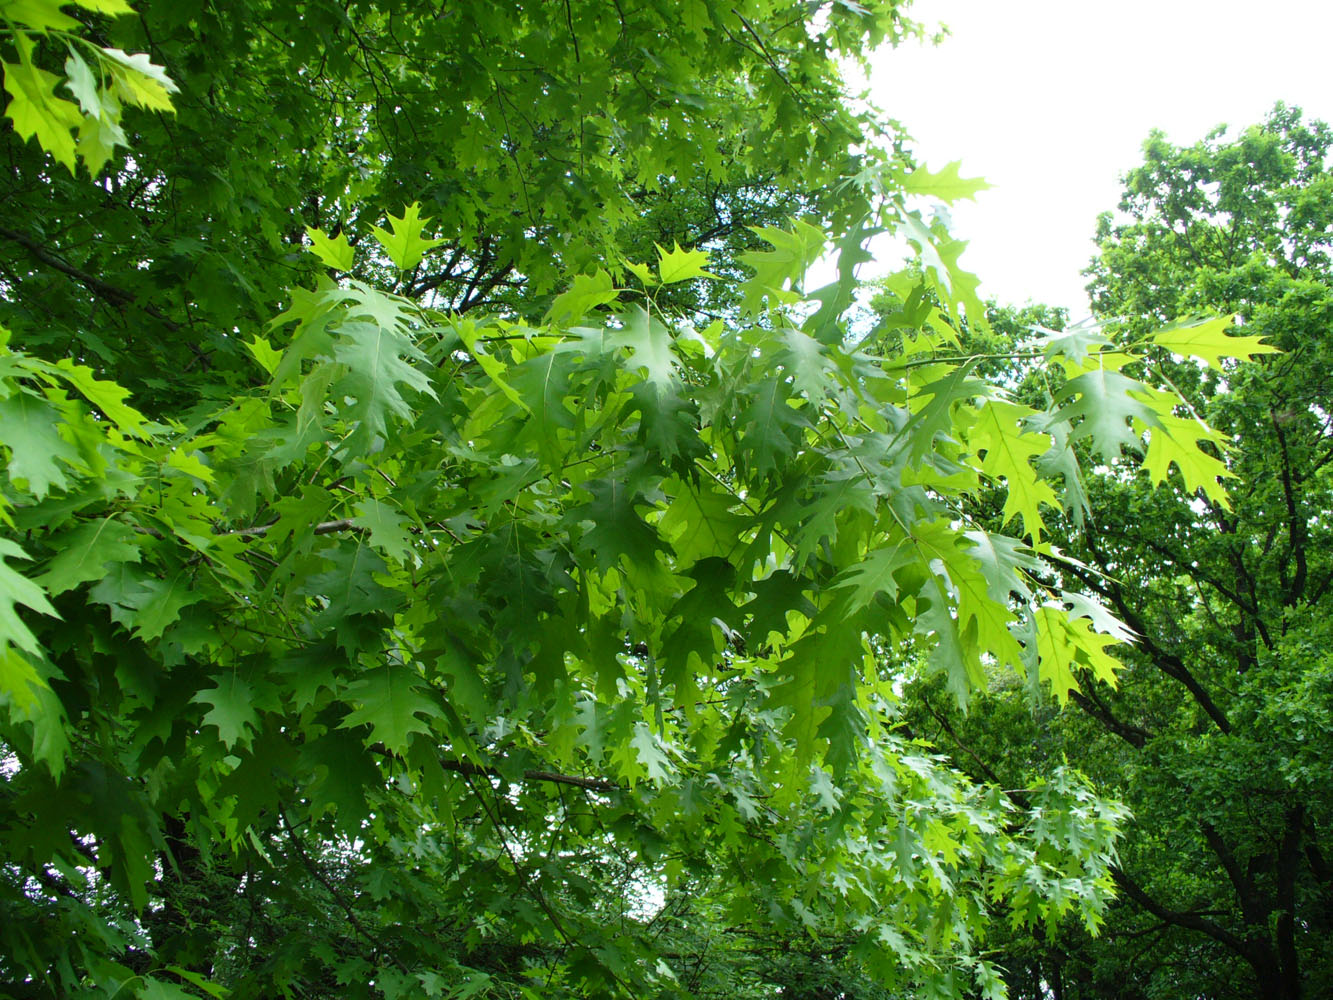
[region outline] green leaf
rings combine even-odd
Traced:
[[[339,728],[349,729],[364,725],[371,726],[369,742],[380,742],[393,753],[404,753],[407,749],[410,736],[414,733],[430,734],[429,720],[441,716],[440,707],[426,693],[421,677],[408,667],[387,663],[383,666],[366,671],[348,690],[348,699],[357,706],[345,716]]]
[[[615,302],[619,295],[609,274],[600,269],[591,275],[580,275],[575,277],[570,288],[554,298],[546,316],[546,322],[562,325],[580,319],[599,306]]]
[[[1111,341],[1102,333],[1103,324],[1090,317],[1059,331],[1037,326],[1029,328],[1038,335],[1035,344],[1049,360],[1061,355],[1073,362],[1080,363],[1091,353],[1098,353],[1113,346]]]
[[[138,1000],[198,1000],[192,994],[178,985],[152,976],[142,978],[137,991]]]
[[[645,722],[636,722],[630,744],[634,749],[638,760],[650,780],[654,782],[664,782],[671,779],[672,773],[669,760],[659,739]]]
[[[659,244],[655,244],[659,256],[658,271],[661,283],[665,285],[681,282],[697,278],[715,279],[717,276],[704,270],[709,261],[709,253],[698,250],[684,250],[676,243],[673,250],[667,251]]]
[[[400,390],[400,385],[433,397],[435,393],[428,376],[409,362],[425,360],[424,356],[402,331],[381,324],[355,320],[339,324],[333,352],[335,358],[347,367],[347,374],[333,385],[334,398],[351,398],[352,402],[342,407],[343,417],[354,423],[354,430],[345,443],[350,453],[362,454],[369,450],[375,440],[386,436],[390,414],[405,420],[412,415],[413,409]]]
[[[82,118],[76,105],[55,96],[55,88],[63,82],[59,77],[35,66],[32,61],[32,42],[27,35],[21,33],[14,37],[20,60],[18,64],[2,63],[5,90],[12,96],[5,112],[13,123],[15,132],[24,139],[36,138],[40,146],[73,174],[75,170],[75,145],[71,130],[80,127]]]
[[[657,553],[670,551],[656,530],[639,515],[635,508],[646,500],[621,482],[610,478],[586,482],[580,487],[593,498],[585,505],[573,509],[567,517],[572,523],[590,522],[592,526],[583,536],[582,546],[594,556],[597,565],[605,569],[614,568],[622,563],[654,572],[659,568]]]
[[[909,194],[929,196],[951,203],[964,199],[974,199],[976,194],[984,190],[990,189],[991,185],[980,178],[962,178],[959,173],[963,161],[955,161],[948,164],[938,172],[933,173],[925,168],[919,168],[911,172],[904,181],[904,191]]]
[[[507,366],[489,354],[478,338],[478,328],[472,320],[463,317],[456,320],[453,327],[459,338],[493,384],[511,402],[525,411],[530,411],[529,405],[509,383],[506,378]]]
[[[907,540],[900,540],[894,543],[872,549],[863,560],[843,571],[832,583],[832,590],[845,592],[848,603],[847,610],[853,612],[869,605],[877,595],[882,594],[892,601],[897,597],[900,588],[894,574],[914,561],[915,554]]]
[[[677,380],[675,370],[678,363],[672,348],[672,333],[657,317],[641,307],[636,307],[622,317],[622,329],[613,337],[613,343],[631,351],[625,367],[644,371],[647,382],[662,396],[673,390]]]
[[[179,91],[178,87],[166,74],[164,67],[152,63],[150,57],[143,53],[130,54],[115,48],[102,48],[101,52],[109,62],[113,77],[113,85],[116,92],[125,102],[151,110],[170,112],[174,110],[170,95]]]
[[[371,544],[392,558],[402,561],[409,561],[413,541],[407,530],[410,523],[397,509],[384,500],[370,498],[356,503],[357,516],[352,519],[352,525],[369,531]]]
[[[752,476],[762,478],[774,474],[796,450],[806,431],[811,426],[809,416],[791,404],[786,382],[775,378],[770,378],[758,384],[738,419],[742,431],[737,457]]]
[[[350,836],[359,833],[362,821],[368,813],[367,792],[382,785],[382,776],[362,743],[354,734],[335,729],[325,733],[302,749],[302,766],[312,770],[315,779],[311,787],[312,813],[318,816],[331,809],[335,812],[334,828]]]
[[[0,645],[0,704],[8,704],[16,707],[22,712],[27,712],[38,706],[38,693],[47,687],[46,683],[29,661],[20,651],[9,645]],[[0,570],[0,589],[4,586],[3,574]],[[6,599],[0,591],[0,602]],[[0,616],[4,613],[0,603]]]
[[[105,117],[89,117],[84,118],[79,128],[77,147],[78,156],[84,160],[91,176],[97,177],[114,155],[117,147],[128,146],[128,141],[124,132],[118,123]]]
[[[827,346],[800,330],[791,328],[782,330],[780,335],[784,346],[776,358],[791,375],[793,388],[817,405],[827,398],[833,386],[833,381],[829,376],[835,369],[835,362],[827,355]]]
[[[211,707],[202,720],[202,724],[214,726],[218,729],[219,737],[229,750],[239,743],[248,743],[250,735],[257,728],[258,716],[254,706],[255,694],[250,685],[234,672],[211,677],[215,687],[201,690],[193,700],[197,703]]]
[[[94,521],[84,522],[74,529],[53,538],[51,544],[58,550],[37,582],[54,596],[90,581],[103,579],[110,564],[140,561],[139,535],[130,527],[111,516]]]
[[[1155,332],[1150,338],[1153,343],[1184,356],[1193,356],[1205,361],[1210,367],[1221,370],[1223,358],[1251,359],[1258,354],[1279,353],[1279,349],[1262,341],[1259,336],[1231,336],[1226,333],[1236,321],[1235,317],[1229,316],[1178,322]]]
[[[377,226],[372,229],[373,234],[396,266],[404,271],[419,265],[427,250],[445,241],[441,239],[429,239],[422,236],[426,223],[431,220],[420,218],[420,202],[415,202],[405,208],[401,217],[388,216],[392,233]]]
[[[134,630],[135,634],[146,641],[160,638],[167,627],[179,619],[181,610],[202,600],[204,595],[193,588],[189,573],[177,571],[165,579],[153,577],[127,561],[110,563],[102,580],[88,592],[92,600],[111,606],[113,619]]]
[[[36,655],[41,654],[41,647],[36,638],[17,613],[16,606],[22,605],[40,614],[60,618],[40,587],[7,565],[6,559],[27,559],[31,558],[16,543],[0,537],[0,644],[11,644],[26,652]]]
[[[783,291],[789,282],[799,283],[807,271],[823,254],[826,243],[825,233],[817,228],[799,220],[792,220],[790,230],[782,230],[771,227],[752,227],[753,231],[775,248],[770,252],[748,251],[740,255],[741,262],[755,271],[754,277],[742,284],[743,309],[753,314],[762,308],[764,298],[768,297],[772,306],[797,300],[800,295]]]
[[[196,972],[173,965],[167,965],[164,970],[179,976],[186,981],[219,1000],[223,1000],[230,995],[231,991]],[[119,0],[104,0],[108,5],[119,2]],[[82,3],[87,0],[77,0]]]
[[[328,267],[334,270],[346,272],[353,269],[355,255],[354,248],[349,244],[344,233],[340,232],[335,236],[331,237],[318,228],[307,226],[305,230],[311,241],[311,251]]]
[[[115,382],[98,379],[91,368],[77,364],[67,358],[63,358],[55,363],[55,369],[94,406],[104,415],[111,420],[126,434],[144,437],[145,416],[125,402],[130,392]]]
[[[0,400],[0,441],[11,450],[7,472],[10,483],[21,484],[38,499],[45,497],[53,487],[66,488],[70,483],[62,466],[82,471],[84,463],[77,449],[60,434],[61,419],[57,410],[46,401],[28,392],[21,391]]]
[[[104,109],[102,92],[92,70],[76,49],[71,48],[65,64],[66,76],[66,86],[75,97],[84,115],[99,118],[109,110],[114,114],[116,109]]]
[[[1135,420],[1152,428],[1160,427],[1159,417],[1153,408],[1130,395],[1141,388],[1143,384],[1109,368],[1098,367],[1070,379],[1054,396],[1060,418],[1071,425],[1070,440],[1089,439],[1106,462],[1111,463],[1121,456],[1121,446],[1140,447],[1142,436],[1131,426]]]

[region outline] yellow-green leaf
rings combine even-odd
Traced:
[[[79,7],[110,16],[116,16],[133,13],[133,9],[126,0],[73,0]]]
[[[142,437],[145,417],[123,401],[130,396],[129,390],[112,381],[98,380],[90,367],[76,364],[66,357],[55,363],[55,367],[86,399],[125,433]]]
[[[35,612],[53,617],[60,618],[39,586],[7,565],[4,560],[30,558],[18,544],[0,537],[0,649],[11,644],[26,652],[37,654],[42,650],[36,638],[17,613],[15,605],[23,605]]]
[[[421,261],[428,250],[441,243],[444,239],[431,239],[423,236],[425,225],[430,220],[420,218],[420,202],[415,202],[405,208],[401,217],[388,216],[392,233],[377,226],[372,229],[373,234],[397,267],[406,270],[416,266]]]
[[[1070,692],[1079,688],[1074,672],[1078,668],[1090,669],[1098,680],[1115,686],[1120,663],[1105,650],[1120,642],[1115,636],[1095,631],[1091,620],[1082,617],[1074,618],[1060,605],[1048,604],[1037,609],[1035,616],[1039,678],[1051,684],[1053,693],[1061,705],[1067,702]]]
[[[562,324],[579,319],[598,306],[616,301],[619,294],[609,274],[603,270],[598,270],[592,275],[580,275],[575,277],[570,288],[554,299],[547,313],[547,322]]]
[[[648,264],[630,262],[626,261],[624,266],[632,273],[639,278],[645,287],[651,287],[659,283]]]
[[[44,34],[48,30],[65,31],[82,27],[79,22],[61,12],[60,8],[64,4],[59,0],[3,0],[0,4],[0,19]]]
[[[307,226],[305,230],[311,241],[311,251],[328,267],[338,271],[350,271],[353,267],[355,252],[343,233],[330,237],[320,229]]]
[[[932,197],[951,203],[965,198],[974,199],[976,194],[991,187],[986,181],[980,178],[964,178],[960,176],[961,161],[953,161],[939,171],[933,173],[922,166],[908,175],[904,183],[904,189],[907,193]]]
[[[170,112],[174,110],[170,95],[177,92],[179,88],[166,74],[164,67],[152,63],[148,55],[143,53],[130,54],[115,48],[104,48],[100,51],[106,58],[112,73],[115,92],[126,102],[151,110]]]
[[[1232,327],[1235,317],[1229,316],[1178,323],[1156,332],[1151,338],[1155,343],[1180,355],[1197,357],[1216,369],[1220,369],[1222,359],[1227,357],[1248,360],[1258,354],[1279,353],[1279,349],[1262,341],[1259,336],[1229,336],[1226,331]]]
[[[3,63],[4,87],[11,97],[5,113],[13,122],[16,133],[24,139],[36,138],[40,146],[73,174],[76,160],[75,142],[71,130],[79,127],[83,120],[76,104],[55,96],[55,88],[62,82],[60,78],[35,66],[31,61],[32,43],[26,34],[19,33],[15,40],[20,58],[19,64]]]
[[[659,254],[658,273],[662,284],[670,284],[698,278],[716,278],[716,276],[704,270],[709,260],[708,252],[696,250],[684,250],[676,243],[673,250],[667,251],[659,244],[655,244]]]
[[[1174,463],[1182,476],[1187,491],[1193,493],[1200,488],[1211,499],[1229,510],[1230,505],[1226,490],[1220,482],[1220,478],[1236,478],[1223,462],[1201,450],[1197,442],[1204,439],[1220,444],[1226,437],[1192,417],[1179,417],[1168,414],[1159,414],[1160,425],[1149,430],[1149,441],[1144,467],[1151,477],[1154,484],[1166,481],[1170,464]]]

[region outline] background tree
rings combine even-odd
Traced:
[[[939,697],[915,717],[916,732],[971,753],[971,768],[1015,788],[1042,759],[1068,759],[1126,801],[1136,816],[1113,874],[1122,893],[1104,937],[1018,945],[1010,961],[1026,995],[1268,997],[1326,996],[1330,980],[1330,828],[1333,707],[1328,629],[1333,537],[1328,536],[1330,435],[1333,283],[1329,256],[1333,185],[1327,167],[1333,133],[1281,104],[1262,123],[1234,134],[1219,128],[1194,147],[1174,147],[1157,133],[1144,144],[1145,163],[1128,174],[1119,213],[1098,220],[1099,255],[1089,269],[1094,305],[1120,344],[1132,342],[1167,318],[1212,308],[1239,314],[1244,329],[1284,351],[1217,371],[1197,363],[1208,351],[1185,340],[1150,360],[1192,404],[1179,419],[1200,416],[1234,444],[1225,462],[1233,502],[1223,504],[1200,487],[1223,467],[1210,463],[1165,491],[1148,488],[1155,457],[1117,463],[1087,480],[1093,516],[1058,530],[1058,545],[1078,561],[1064,571],[1100,597],[1138,634],[1116,691],[1088,688],[1073,695],[1083,714],[1031,713],[1017,691],[1002,692],[971,720],[955,719]],[[1029,397],[1050,391],[1040,379],[1028,378]]]

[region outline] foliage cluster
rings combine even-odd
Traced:
[[[121,1],[5,0],[8,206],[0,271],[0,520],[0,690],[5,783],[0,793],[0,993],[24,996],[727,996],[1004,992],[987,944],[997,923],[1054,928],[1069,914],[1093,931],[1102,919],[1120,811],[1065,768],[1030,782],[1021,809],[900,732],[902,664],[926,656],[960,703],[995,670],[1067,698],[1081,669],[1113,682],[1122,624],[1069,584],[1072,563],[1049,543],[1053,516],[1086,508],[1084,450],[1109,463],[1146,440],[1155,481],[1176,469],[1222,507],[1214,439],[1150,361],[1160,351],[1249,356],[1266,348],[1209,320],[1116,344],[1091,334],[1051,335],[1032,348],[1063,387],[1040,407],[978,377],[954,330],[983,320],[956,241],[912,199],[960,197],[976,184],[919,168],[887,142],[875,117],[848,111],[835,59],[914,31],[893,4],[488,4],[146,3],[132,15]],[[880,334],[851,346],[844,327],[866,238],[885,229],[906,237],[918,261],[892,280],[904,293]],[[989,531],[970,514],[971,499],[1003,484],[1003,522]],[[833,240],[840,254],[834,283],[806,291],[802,276]],[[805,216],[783,227],[739,228],[792,204]],[[712,265],[749,278],[715,282]]]

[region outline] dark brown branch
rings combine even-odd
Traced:
[[[1203,822],[1200,827],[1205,840],[1218,859],[1231,882],[1239,902],[1242,916],[1247,924],[1257,926],[1266,925],[1269,908],[1265,905],[1248,873],[1243,869],[1223,839],[1211,823]]]
[[[982,759],[978,754],[961,739],[947,719],[932,706],[929,700],[923,696],[922,703],[928,712],[953,741],[976,765],[984,778],[996,786],[1002,788],[1005,783]]]
[[[1203,917],[1197,912],[1171,910],[1150,896],[1135,880],[1116,865],[1111,865],[1109,871],[1117,886],[1133,901],[1160,920],[1183,928],[1203,933],[1250,961],[1252,957],[1247,942],[1215,922]]]
[[[368,932],[357,916],[351,904],[346,901],[329,878],[307,853],[298,835],[287,818],[285,809],[280,807],[278,811],[279,821],[286,832],[294,850],[303,866],[307,871],[326,891],[344,913],[355,932],[371,945],[374,954],[386,954],[405,974],[411,971],[392,951],[382,951],[379,939]]]
[[[136,299],[134,295],[86,272],[56,256],[40,244],[24,234],[0,225],[0,235],[23,247],[37,260],[78,281],[99,297],[115,305],[124,305],[133,304]]]
[[[312,534],[321,535],[345,531],[355,531],[364,530],[353,524],[352,519],[337,519],[316,524]],[[224,532],[224,534],[238,535],[252,537],[265,535],[278,522],[274,521],[268,524]]]
[[[169,318],[154,306],[139,301],[133,293],[113,285],[67,262],[34,240],[22,233],[0,225],[0,235],[23,247],[35,259],[76,280],[96,296],[117,307],[132,306],[162,323],[168,330],[174,333],[183,330],[181,324]],[[192,342],[185,341],[185,345],[205,368],[209,366],[207,353]]]
[[[1298,510],[1286,436],[1276,413],[1270,410],[1270,415],[1276,434],[1279,446],[1281,477],[1287,516],[1288,538],[1288,549],[1282,558],[1279,570],[1283,583],[1283,604],[1291,608],[1304,593],[1308,572],[1305,548],[1306,544],[1307,528],[1305,520]],[[1295,572],[1290,581],[1286,580],[1288,562],[1294,558],[1296,565]]]
[[[1157,668],[1186,687],[1199,705],[1224,734],[1229,734],[1232,728],[1228,718],[1213,700],[1211,696],[1178,656],[1163,648],[1153,640],[1144,620],[1128,604],[1124,597],[1123,588],[1118,584],[1114,584],[1104,592],[1111,599],[1123,621],[1140,636],[1139,645],[1149,657]],[[1070,564],[1065,568],[1087,586],[1093,587],[1091,575]],[[1107,564],[1104,554],[1099,551],[1089,537],[1089,548],[1104,568]]]
[[[1286,812],[1286,827],[1278,854],[1277,873],[1277,917],[1275,930],[1279,969],[1285,997],[1298,997],[1300,993],[1299,955],[1296,945],[1296,896],[1295,887],[1299,872],[1299,861],[1304,815],[1304,807],[1296,806]]]
[[[1122,721],[1113,714],[1109,707],[1094,695],[1087,695],[1079,691],[1071,691],[1071,699],[1088,714],[1100,722],[1109,731],[1123,739],[1136,749],[1142,749],[1148,740],[1154,735],[1145,729]]]
[[[575,787],[591,791],[610,792],[623,791],[622,785],[607,779],[586,777],[539,770],[523,770],[522,775],[525,780],[550,783]],[[444,770],[468,776],[504,777],[497,767],[479,765],[472,762],[447,759],[440,759],[440,765]]]

